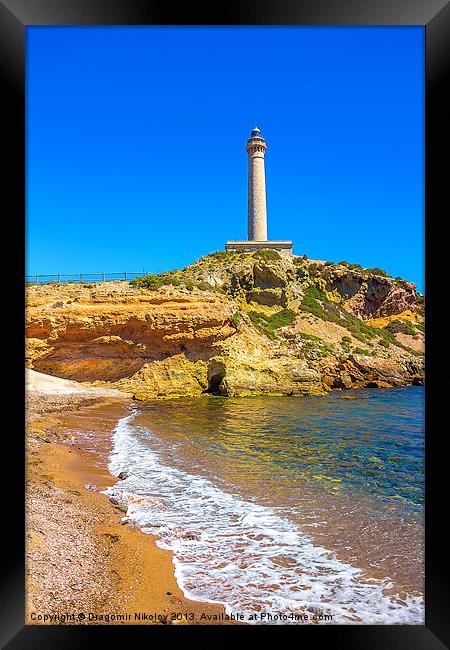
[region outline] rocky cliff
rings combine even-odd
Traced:
[[[253,254],[242,251],[213,253],[186,268],[133,281],[82,285],[77,284],[29,286],[27,290],[27,366],[44,373],[74,380],[131,391],[137,399],[215,393],[225,395],[273,394],[302,395],[321,394],[329,390],[369,386],[389,387],[423,382],[424,302],[412,283],[390,277],[379,269],[366,269],[343,262],[339,264],[310,260],[287,253],[264,250]]]

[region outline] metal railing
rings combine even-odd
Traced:
[[[105,273],[91,273],[69,274],[45,274],[25,275],[25,284],[46,284],[50,283],[55,284],[77,283],[86,284],[114,281],[123,281],[127,282],[137,277],[141,277],[146,275],[145,271],[140,272]]]

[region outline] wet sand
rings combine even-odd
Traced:
[[[107,470],[108,455],[111,448],[112,431],[118,420],[130,411],[130,400],[80,395],[45,395],[27,394],[26,581],[26,624],[219,624],[223,622],[224,608],[220,605],[192,601],[184,597],[175,580],[172,553],[156,547],[155,538],[121,522],[124,513],[100,491],[117,481]]]

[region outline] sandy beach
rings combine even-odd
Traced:
[[[131,399],[117,391],[86,389],[75,383],[31,372],[27,377],[26,485],[26,624],[215,624],[223,622],[224,608],[219,605],[191,601],[184,597],[175,580],[171,552],[156,547],[155,538],[120,521],[124,513],[100,491],[118,480],[107,471],[112,432],[118,420],[130,412]]]

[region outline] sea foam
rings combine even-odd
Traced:
[[[134,423],[135,413],[120,420],[115,430],[109,469],[114,476],[126,471],[127,477],[104,491],[127,507],[126,518],[140,527],[144,532],[158,535],[157,545],[174,553],[175,577],[186,597],[200,601],[223,603],[228,614],[243,613],[247,622],[251,615],[264,613],[281,614],[321,613],[333,616],[328,622],[336,624],[424,624],[423,598],[411,596],[404,599],[383,593],[394,586],[389,579],[382,581],[365,578],[361,570],[337,559],[329,550],[313,544],[309,537],[294,523],[274,510],[220,489],[208,480],[167,465],[151,447],[156,438],[150,429]]]

